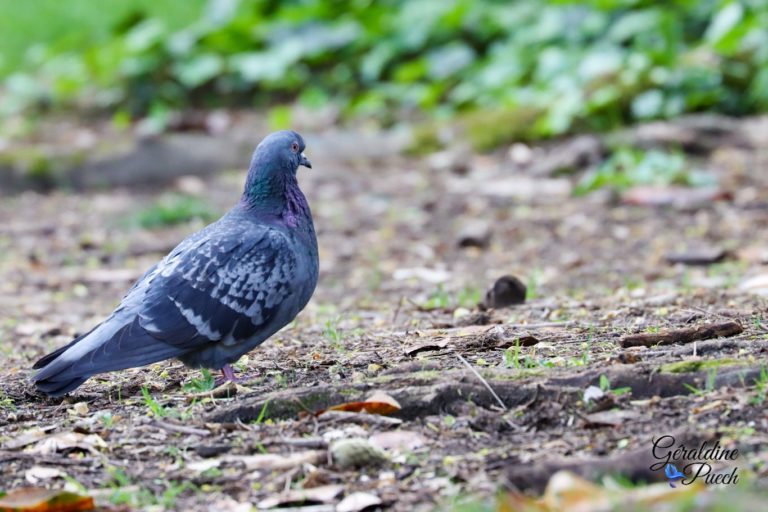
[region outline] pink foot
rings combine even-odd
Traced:
[[[236,383],[241,382],[241,379],[237,378],[233,370],[229,364],[226,364],[221,368],[222,376],[216,379],[214,384],[216,388],[222,385],[226,382],[231,382]]]

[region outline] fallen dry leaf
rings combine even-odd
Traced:
[[[279,507],[284,507],[294,505],[317,504],[325,504],[334,502],[337,497],[343,492],[344,487],[341,485],[326,485],[307,489],[291,490],[276,496],[271,496],[257,503],[257,508],[262,509],[269,509]]]
[[[93,498],[64,491],[33,487],[13,490],[6,495],[0,498],[0,512],[73,512],[94,510]]]
[[[20,435],[10,440],[3,444],[3,448],[9,450],[16,450],[36,442],[44,438],[49,430],[53,429],[54,427],[45,429],[43,428],[36,427],[31,429],[23,431]]]
[[[48,455],[68,450],[77,449],[95,454],[101,449],[108,447],[101,437],[95,434],[86,435],[74,432],[62,432],[50,435],[39,441],[32,447],[25,450],[25,452],[43,455]]]
[[[369,439],[370,443],[382,449],[398,451],[402,452],[416,449],[426,444],[427,440],[423,435],[416,431],[398,430],[393,431],[382,432],[372,435]]]
[[[33,485],[36,485],[43,481],[64,476],[64,473],[60,470],[52,467],[40,466],[34,466],[25,471],[25,477],[26,481]]]
[[[369,507],[381,505],[382,500],[375,495],[363,492],[356,492],[347,496],[337,505],[336,512],[359,512]]]
[[[243,465],[247,471],[257,470],[286,470],[306,463],[313,464],[317,464],[326,459],[326,451],[322,450],[312,450],[310,451],[300,452],[286,455],[284,454],[262,454],[242,456],[235,455],[231,455],[216,459],[209,459],[188,463],[187,468],[195,472],[201,473],[209,469],[218,467],[223,463],[239,463]]]
[[[619,510],[623,504],[633,509],[637,508],[655,510],[657,506],[664,504],[674,504],[683,505],[689,503],[691,497],[702,492],[705,486],[700,480],[681,488],[672,488],[664,483],[659,483],[627,489],[623,488],[612,489],[595,484],[569,471],[559,471],[551,476],[544,493],[541,498],[530,497],[521,493],[513,492],[501,498],[497,507],[500,512],[511,512],[520,510],[546,512],[555,512],[565,510],[572,512],[592,512],[598,510]]]
[[[364,401],[354,402],[350,402],[333,406],[325,410],[322,410],[316,413],[317,417],[327,411],[364,412],[371,414],[388,415],[401,409],[400,405],[395,399],[383,392],[377,391]]]

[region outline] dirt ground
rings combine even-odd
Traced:
[[[238,363],[242,384],[212,393],[202,374],[171,362],[94,377],[64,400],[40,397],[28,380],[34,360],[89,328],[111,311],[131,282],[201,222],[145,230],[136,226],[137,214],[173,192],[196,195],[221,213],[238,198],[245,172],[222,173],[212,178],[185,178],[163,190],[128,189],[20,194],[2,199],[0,215],[0,491],[30,485],[75,489],[93,495],[101,505],[126,510],[250,510],[250,506],[304,506],[306,510],[334,510],[343,498],[349,510],[479,510],[510,489],[538,496],[557,469],[569,469],[596,481],[608,473],[626,483],[665,481],[663,471],[648,471],[653,439],[669,434],[691,446],[709,440],[740,451],[736,465],[745,485],[742,510],[758,510],[748,494],[763,487],[768,469],[765,359],[768,327],[768,203],[768,146],[720,139],[695,155],[718,179],[719,193],[693,197],[674,190],[672,203],[654,207],[670,190],[635,191],[622,196],[602,190],[579,198],[570,193],[581,174],[551,175],[521,164],[522,151],[481,156],[450,152],[419,158],[373,156],[353,144],[340,151],[308,133],[308,153],[315,167],[299,178],[311,202],[321,250],[321,279],[313,300],[295,322]],[[737,322],[740,332],[721,338],[630,348],[631,336]],[[522,305],[481,310],[476,306],[494,282],[503,275],[516,275],[528,287],[528,300]],[[383,392],[398,402],[401,409],[388,416],[318,411]],[[718,493],[715,484],[700,492],[696,510],[716,505]],[[565,142],[552,151],[570,151]]]

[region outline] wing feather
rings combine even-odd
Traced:
[[[229,344],[243,341],[255,335],[260,327],[271,319],[280,303],[290,294],[291,281],[295,273],[296,259],[285,236],[275,229],[262,227],[257,230],[233,231],[230,235],[211,240],[204,240],[192,250],[170,255],[152,278],[142,302],[139,313],[140,325],[155,337],[174,346],[192,349],[207,344],[227,339]]]

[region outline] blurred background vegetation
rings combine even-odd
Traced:
[[[502,133],[474,142],[482,150],[512,140],[533,140],[586,130],[609,130],[637,120],[668,118],[691,112],[710,111],[740,115],[768,111],[768,0],[585,0],[517,0],[513,2],[488,0],[339,0],[136,0],[132,1],[38,0],[31,2],[0,0],[0,114],[5,116],[75,109],[79,112],[109,113],[118,124],[153,115],[161,120],[171,110],[188,108],[237,107],[271,108],[294,101],[312,109],[334,104],[346,119],[371,118],[386,126],[403,121],[462,120],[503,125]]]

